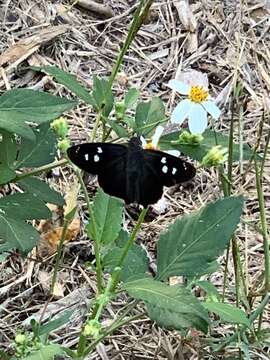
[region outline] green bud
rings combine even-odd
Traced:
[[[171,141],[172,144],[183,144],[198,145],[202,142],[204,138],[203,137],[201,134],[193,134],[185,130],[184,131],[183,130],[179,136],[179,139],[175,141]]]
[[[208,152],[203,158],[201,164],[201,166],[211,167],[212,166],[218,166],[224,163],[228,158],[228,152],[227,148],[222,148],[221,144],[216,146],[212,147]]]
[[[19,345],[21,345],[25,343],[26,343],[27,339],[27,336],[25,334],[21,333],[20,333],[16,335],[15,338],[15,343]]]
[[[68,139],[61,139],[63,140],[59,140],[58,143],[58,147],[61,152],[66,152],[67,150],[70,146],[70,140]]]
[[[101,325],[98,320],[96,320],[92,319],[94,320],[89,320],[86,324],[83,331],[83,335],[86,336],[90,336],[94,338],[97,338],[99,335],[101,331]]]
[[[124,101],[120,101],[115,103],[115,112],[116,116],[118,119],[122,119],[125,113],[126,107]]]
[[[66,119],[67,118],[61,117],[57,119],[56,119],[52,122],[50,126],[55,132],[57,136],[58,137],[62,139],[63,139],[67,136],[68,132],[68,125]]]

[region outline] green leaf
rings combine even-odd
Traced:
[[[62,84],[75,94],[81,99],[92,106],[96,105],[95,104],[93,97],[89,94],[86,88],[80,84],[80,82],[75,78],[77,77],[55,66],[43,66],[41,67],[31,67],[31,69],[38,71],[42,71],[54,77],[58,83]]]
[[[215,286],[210,282],[205,280],[201,280],[199,281],[195,281],[195,284],[205,291],[207,294],[207,299],[211,299],[213,301],[218,301],[222,298]]]
[[[140,245],[134,244],[130,249],[127,255],[123,264],[121,273],[120,278],[124,283],[134,277],[139,278],[146,277],[146,273],[148,269],[148,265],[149,263],[147,255],[145,251]],[[108,251],[108,253],[104,256],[103,261],[103,265],[107,271],[111,273],[117,265],[120,259],[123,252],[123,247],[117,246]]]
[[[118,137],[123,138],[128,138],[128,131],[120,124],[115,121],[107,119],[107,121],[106,121],[111,127],[117,135]]]
[[[17,153],[17,148],[16,141],[13,135],[7,132],[1,130],[0,134],[2,134],[2,139],[0,142],[0,165],[4,164],[11,168],[12,169],[14,161],[15,161]]]
[[[59,328],[65,324],[68,323],[71,317],[74,312],[73,310],[69,310],[71,311],[66,311],[60,316],[56,319],[52,320],[47,323],[40,326],[38,332],[39,336],[44,335],[48,335],[53,331]]]
[[[169,286],[161,282],[151,279],[141,279],[125,283],[124,286],[125,290],[129,293],[129,295],[137,299],[143,300],[146,304],[150,318],[158,323],[158,324],[167,328],[178,329],[193,327],[201,330],[206,333],[209,322],[209,319],[207,313],[197,299],[187,290],[179,286]]]
[[[130,88],[127,93],[124,99],[124,103],[126,108],[130,108],[136,103],[138,99],[140,94],[138,90],[135,88]]]
[[[0,185],[5,184],[9,182],[15,178],[16,176],[16,172],[12,169],[10,169],[8,165],[4,164],[0,164]]]
[[[8,217],[3,214],[0,209],[0,252],[11,251],[9,250],[18,249],[21,253],[26,255],[29,251],[30,252],[37,243],[40,235],[36,229],[30,225],[20,220],[15,219]]]
[[[180,151],[195,160],[201,161],[202,159],[213,146],[216,146],[216,137],[217,139],[217,144],[228,148],[229,144],[229,136],[210,130],[206,130],[203,134],[204,140],[198,145],[171,144],[171,141],[177,141],[179,138],[180,131],[175,132],[165,135],[160,138],[159,145],[162,150],[168,150],[175,149]],[[243,160],[249,160],[253,153],[252,149],[245,143],[243,146]],[[240,157],[240,145],[234,142],[233,147],[233,161],[238,161]]]
[[[202,304],[207,310],[216,314],[220,317],[220,319],[226,322],[232,323],[235,324],[242,324],[248,326],[246,327],[250,327],[250,322],[246,315],[244,311],[230,304],[226,304],[218,302],[204,302],[206,303],[202,303]]]
[[[25,220],[40,219],[46,219],[51,217],[51,213],[43,201],[36,197],[30,194],[24,193],[18,193],[10,195],[0,198],[0,213],[4,214],[5,216],[17,219]]]
[[[163,103],[158,97],[154,97],[151,101],[147,102],[142,102],[137,105],[135,116],[136,127],[136,131],[137,135],[147,135],[151,133],[158,125],[166,120],[165,115],[165,108]]]
[[[101,188],[99,188],[95,197],[94,202],[93,210],[94,220],[96,227],[96,235],[95,233],[92,218],[87,228],[90,236],[97,241],[102,244],[108,244],[114,241],[117,237],[120,231],[122,222],[123,202],[116,198],[105,194]]]
[[[29,177],[18,181],[18,183],[22,188],[25,192],[27,192],[31,194],[37,198],[42,200],[45,202],[62,206],[66,203],[65,202],[61,194],[50,187],[46,182],[34,177]]]
[[[202,208],[198,211],[178,219],[169,227],[167,231],[161,234],[157,246],[157,266],[158,272],[157,276],[159,280],[163,280],[171,276],[177,276],[181,275],[192,276],[197,276],[204,273],[209,264],[219,256],[226,247],[239,222],[242,211],[243,203],[243,196],[237,197],[228,197],[209,204]]]
[[[103,114],[106,118],[109,115],[113,107],[114,102],[114,98],[112,94],[112,90],[108,88],[108,81],[104,79],[100,79],[96,76],[94,76],[93,83],[93,90],[92,95],[96,104],[95,107],[96,110],[99,111],[103,108]]]
[[[55,96],[47,93],[35,91],[28,89],[13,89],[15,90],[10,90],[0,97],[0,128],[12,133],[15,133],[29,140],[34,141],[35,137],[31,127],[25,122],[32,122],[38,124],[49,121],[58,117],[65,111],[71,110],[78,102],[68,100],[68,99]]]
[[[16,169],[23,167],[35,167],[45,165],[49,163],[53,162],[56,155],[56,146],[57,142],[55,134],[48,124],[43,124],[33,131],[36,135],[34,142],[27,139],[22,139],[21,145],[19,151],[18,157],[16,165]]]
[[[22,360],[54,360],[56,355],[60,355],[64,354],[64,352],[60,345],[56,344],[49,344],[51,345],[46,345],[44,346],[39,350],[28,356],[23,358]]]

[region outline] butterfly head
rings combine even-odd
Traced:
[[[135,149],[140,148],[142,147],[142,143],[140,139],[141,138],[136,137],[132,137],[129,141],[129,148],[133,148]]]

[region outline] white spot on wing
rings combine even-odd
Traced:
[[[187,170],[187,167],[185,163],[183,163],[184,170]]]
[[[98,162],[100,158],[99,157],[98,155],[94,155],[94,162]]]
[[[166,157],[162,157],[161,162],[161,163],[165,164],[166,162]]]
[[[177,171],[178,170],[174,167],[173,166],[172,175],[175,175]]]
[[[89,159],[89,155],[86,153],[84,156],[86,161],[90,160]]]
[[[162,168],[162,172],[166,174],[168,172],[168,168],[165,164]]]
[[[101,147],[98,147],[97,150],[98,153],[102,153],[103,151]]]

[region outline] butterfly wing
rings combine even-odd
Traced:
[[[191,179],[195,176],[196,172],[195,167],[191,164],[179,158],[164,152],[153,150],[144,150],[144,159],[145,163],[148,168],[148,173],[152,172],[152,176],[154,177],[153,182],[156,181],[160,183],[164,186],[168,187],[187,181]]]
[[[81,169],[94,175],[98,175],[98,183],[107,194],[121,198],[126,201],[126,170],[127,148],[125,145],[102,143],[85,143],[70,147],[67,151],[68,156],[73,163]]]

